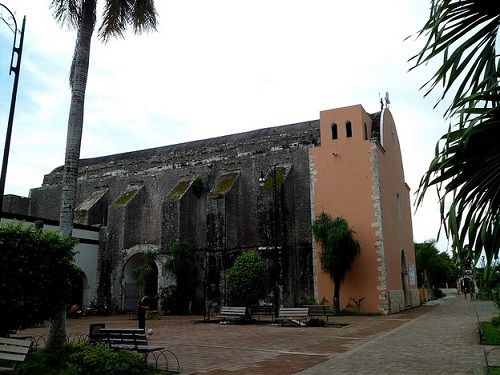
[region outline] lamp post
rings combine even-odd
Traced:
[[[261,174],[258,182],[262,185],[266,182],[266,178],[264,174],[264,168],[267,169],[268,174],[271,173],[272,182],[273,198],[273,230],[274,250],[273,254],[274,266],[274,281],[273,294],[274,314],[277,319],[279,315],[279,288],[278,283],[280,268],[278,249],[278,240],[277,227],[278,217],[277,202],[278,198],[277,189],[277,165],[275,164],[271,166],[265,165],[263,170],[261,168]]]
[[[7,19],[0,14],[0,19],[4,21],[14,34],[14,36],[9,74],[14,73],[14,80],[7,128],[3,159],[0,180],[0,214],[3,210],[3,198],[4,194],[8,160],[9,156],[13,120],[15,109],[16,100],[20,69],[24,36],[26,18],[24,15],[22,23],[21,30],[18,30],[17,26],[17,22],[12,12],[4,5],[0,3],[0,11],[3,7],[8,13]],[[18,31],[20,35],[19,44],[17,47],[17,35]],[[18,55],[16,61],[14,62],[14,54]]]

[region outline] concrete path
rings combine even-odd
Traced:
[[[146,326],[155,330],[149,342],[165,346],[174,351],[179,357],[182,374],[227,375],[251,375],[337,374],[485,374],[485,359],[483,349],[479,342],[476,313],[486,322],[499,313],[491,301],[469,301],[460,296],[433,302],[398,314],[386,316],[355,316],[330,318],[338,324],[335,328],[313,327],[284,327],[268,324],[234,324],[200,323],[203,317],[191,316],[170,316],[157,320],[147,321]],[[105,323],[107,327],[137,327],[137,321],[124,316],[88,317],[68,320],[67,333],[88,333],[90,323]],[[26,334],[37,335],[47,333],[47,327],[27,330]]]
[[[491,316],[497,314],[497,310],[490,301],[469,301],[459,296],[452,299],[442,300],[435,309],[393,330],[387,331],[355,348],[321,364],[300,372],[301,375],[319,374],[485,374],[485,361],[483,348],[479,342],[476,313],[480,314],[482,320],[489,320]]]

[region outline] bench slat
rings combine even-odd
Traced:
[[[26,354],[29,352],[30,348],[28,347],[20,346],[0,345],[0,353],[5,353],[22,354]]]
[[[26,347],[30,348],[32,346],[32,342],[30,340],[22,339],[17,339],[2,337],[0,337],[0,344],[12,345]]]
[[[20,354],[8,353],[0,352],[0,359],[5,360],[21,362],[25,360],[26,356],[26,354]]]
[[[140,352],[150,352],[164,349],[164,346],[156,346],[148,345],[148,341],[143,329],[111,328],[100,328],[100,333],[96,338],[108,344],[111,348],[133,350]]]
[[[244,319],[246,316],[246,307],[232,306],[222,306],[219,314],[219,318],[222,319]]]

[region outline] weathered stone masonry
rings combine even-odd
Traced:
[[[325,210],[334,216],[346,216],[354,226],[362,247],[360,256],[349,273],[344,288],[344,307],[350,296],[366,298],[364,311],[395,312],[418,303],[414,286],[402,286],[401,279],[408,276],[408,268],[402,259],[413,265],[414,259],[408,190],[405,184],[400,151],[395,126],[388,109],[370,116],[360,105],[321,112],[319,120],[269,128],[204,140],[84,160],[80,161],[75,219],[78,223],[101,226],[101,242],[98,260],[98,297],[110,301],[117,310],[131,304],[130,270],[149,248],[167,254],[175,242],[186,240],[196,249],[205,279],[210,281],[210,301],[225,304],[225,272],[243,250],[257,248],[266,260],[270,276],[269,287],[271,292],[274,275],[279,274],[280,305],[295,306],[304,297],[331,298],[331,280],[320,268],[317,246],[312,239],[311,226],[313,216]],[[44,177],[43,186],[30,190],[30,201],[12,201],[11,207],[29,207],[31,216],[58,219],[62,170],[60,166]],[[162,272],[160,259],[158,263],[158,288],[175,282],[171,276]],[[404,220],[396,218],[396,191],[403,204]],[[273,170],[276,171],[276,201],[274,197]],[[384,148],[384,132],[391,135]],[[279,253],[280,264],[275,264],[275,250]],[[265,299],[272,301],[272,293]]]
[[[278,181],[278,213],[277,234],[282,255],[284,304],[292,305],[305,295],[313,295],[309,197],[310,191],[309,180],[308,149],[319,144],[318,120],[188,143],[97,158],[81,160],[78,184],[76,219],[82,223],[103,225],[106,232],[107,247],[102,257],[101,268],[106,275],[100,281],[100,285],[119,308],[122,297],[122,259],[129,248],[146,243],[155,245],[167,253],[172,243],[185,238],[200,252],[207,251],[219,258],[219,262],[226,269],[238,253],[245,249],[260,248],[265,257],[271,258],[274,243],[273,222],[273,193],[268,181],[260,187],[259,178],[267,166],[277,165],[280,177]],[[58,218],[60,187],[62,168],[57,168],[44,178],[43,187],[31,189],[31,215]]]

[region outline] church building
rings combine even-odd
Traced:
[[[402,159],[395,123],[388,107],[369,115],[361,105],[320,111],[319,119],[191,142],[88,159],[80,160],[75,223],[97,227],[101,232],[95,284],[98,296],[119,310],[134,309],[139,293],[132,271],[145,262],[147,252],[154,250],[162,255],[156,259],[155,279],[148,291],[155,294],[176,281],[162,266],[173,245],[184,239],[195,249],[200,264],[204,286],[200,286],[199,297],[220,306],[227,302],[225,272],[232,264],[237,255],[248,249],[257,249],[266,261],[270,275],[268,303],[276,299],[281,306],[291,307],[311,299],[333,303],[333,285],[331,277],[321,269],[319,251],[311,230],[312,221],[322,212],[345,218],[354,231],[361,249],[340,290],[341,308],[354,307],[365,312],[394,313],[419,304],[413,242],[409,188],[405,183]],[[44,177],[42,186],[31,190],[25,214],[44,219],[58,219],[63,167],[58,167]],[[214,286],[207,297],[207,283]]]

